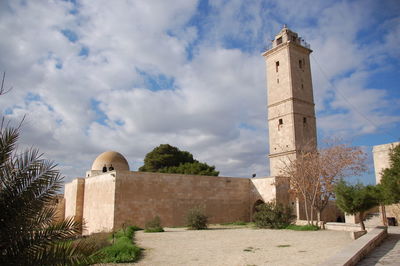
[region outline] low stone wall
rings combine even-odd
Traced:
[[[338,231],[345,231],[352,232],[361,231],[361,227],[360,224],[350,223],[343,223],[329,222],[324,224],[324,229]],[[376,225],[372,226],[365,225],[366,229],[368,232],[376,228],[377,227]]]
[[[376,227],[365,235],[359,238],[346,247],[338,253],[320,265],[329,266],[339,265],[350,266],[355,265],[370,252],[384,240],[387,236],[387,228]]]
[[[349,223],[342,223],[330,222],[325,224],[325,229],[329,230],[340,231],[346,231],[351,232],[360,231],[361,229],[360,225],[359,224]]]

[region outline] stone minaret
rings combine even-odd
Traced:
[[[298,36],[298,34],[290,30],[285,25],[272,42],[272,47],[262,54],[266,58],[267,70],[268,108],[269,143],[270,149],[269,160],[270,158],[270,176],[278,176],[284,160],[287,161],[288,156],[294,157],[302,150],[311,149],[315,149],[317,140],[316,129],[316,122],[313,97],[313,91],[309,56],[312,51],[307,43]]]

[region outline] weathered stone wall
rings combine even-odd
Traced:
[[[331,201],[330,200],[328,204],[322,212],[321,216],[321,220],[325,222],[336,222],[338,217],[340,216],[343,220],[345,215],[339,208],[338,208],[334,200]],[[344,220],[343,221],[344,223]]]
[[[115,172],[109,172],[105,174],[87,178],[85,180],[85,189],[84,200],[83,217],[85,224],[83,234],[88,234],[105,231],[112,231],[114,226],[114,217],[115,195]]]
[[[373,147],[373,156],[375,172],[376,182],[377,184],[380,183],[382,171],[386,168],[390,167],[390,150],[398,145],[400,145],[400,142],[394,142],[392,143],[385,144],[381,145],[378,145]],[[398,222],[400,221],[400,204],[396,204],[394,205],[390,205],[386,206],[386,216],[389,217],[395,217]]]
[[[386,168],[390,167],[390,158],[389,153],[390,155],[390,149],[394,148],[395,146],[400,145],[400,142],[396,142],[392,143],[379,145],[373,147],[373,156],[375,173],[376,181],[377,184],[380,183],[381,177],[381,172]]]
[[[338,217],[340,216],[343,220],[342,221],[344,222],[345,215],[344,214],[336,205],[334,200],[330,201],[329,201],[327,205],[324,209],[321,214],[321,221],[328,222],[336,222]],[[296,202],[297,212],[297,216],[299,220],[307,220],[307,217],[305,212],[304,201],[300,200]],[[318,219],[317,218],[317,214],[315,210],[314,209],[313,214],[314,220]],[[310,216],[310,211],[309,214]]]
[[[76,222],[77,221],[82,221],[83,212],[84,196],[84,189],[85,179],[81,178],[77,178],[70,182],[71,183],[66,183],[65,186],[64,196],[65,202],[65,212],[64,216],[67,217],[75,217]]]
[[[134,224],[140,226],[144,226],[145,222],[154,218],[157,214],[161,219],[163,226],[180,226],[185,225],[185,217],[189,209],[199,206],[204,209],[210,223],[218,223],[238,221],[249,221],[250,217],[249,208],[249,187],[250,181],[246,178],[232,178],[188,175],[138,172],[118,172],[116,180],[115,217],[114,221],[116,229],[120,227],[124,224]]]
[[[56,211],[55,220],[56,222],[60,222],[60,221],[64,220],[65,216],[65,202],[64,195],[60,194],[61,195],[56,195],[55,199],[54,200],[55,207]]]
[[[270,177],[272,178],[254,178],[250,179],[250,200],[253,204],[258,200],[262,200],[263,202],[267,202],[275,200],[276,196],[275,178]]]

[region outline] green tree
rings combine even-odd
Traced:
[[[335,186],[336,202],[337,206],[343,211],[349,214],[355,215],[359,214],[361,229],[365,230],[364,220],[365,212],[371,208],[379,205],[379,192],[376,186],[370,186],[372,185],[365,186],[360,183],[353,185],[349,184],[342,180]]]
[[[382,200],[384,204],[394,204],[400,202],[400,145],[398,145],[392,149],[390,153],[390,167],[383,170],[382,175],[381,181],[379,186],[382,194]]]
[[[218,176],[219,172],[215,170],[215,166],[210,166],[205,163],[202,163],[194,159],[192,154],[186,151],[182,151],[175,147],[168,144],[161,144],[146,155],[144,161],[144,165],[139,168],[139,171],[148,172],[178,173],[183,174],[203,175],[214,176]]]
[[[55,164],[51,161],[43,159],[37,149],[30,149],[17,154],[16,147],[21,125],[14,127],[3,119],[0,122],[0,265],[71,265],[91,263],[89,257],[94,251],[86,241],[67,241],[80,235],[82,225],[71,218],[60,222],[55,222],[56,209],[53,203],[56,192],[62,187],[62,178],[59,172],[55,168]],[[0,95],[5,92],[2,85],[0,89]],[[2,83],[4,85],[4,75]]]
[[[175,173],[188,174],[199,175],[214,176],[218,176],[219,172],[215,170],[215,166],[210,166],[205,163],[201,163],[201,162],[196,161],[192,163],[187,163],[181,164],[178,166],[167,167],[160,169],[160,172],[167,173]]]

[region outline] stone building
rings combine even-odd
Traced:
[[[277,181],[281,164],[288,156],[295,157],[298,152],[305,149],[316,149],[316,125],[309,55],[312,51],[308,45],[294,32],[284,27],[272,42],[272,47],[263,54],[267,63],[268,111],[268,121],[270,144],[270,165],[271,177],[250,178],[217,177],[141,172],[130,171],[128,162],[120,153],[109,151],[98,156],[84,178],[77,178],[65,185],[65,217],[74,216],[78,220],[84,220],[86,227],[84,234],[103,231],[112,231],[124,225],[133,224],[140,226],[157,215],[160,217],[164,226],[182,226],[185,222],[185,216],[188,210],[196,206],[202,207],[212,223],[218,223],[238,221],[250,221],[257,204],[273,200],[285,204],[295,204],[294,200],[290,199],[287,184]],[[335,212],[332,217],[323,217],[324,221],[336,220]],[[297,207],[298,218],[302,216]]]
[[[382,173],[383,170],[390,167],[390,150],[400,144],[400,142],[394,142],[386,144],[379,145],[373,146],[373,156],[374,166],[375,172],[376,184],[379,184],[381,179]],[[400,220],[400,204],[392,204],[394,205],[385,206],[385,212],[384,217],[392,217],[396,219],[398,224]]]

